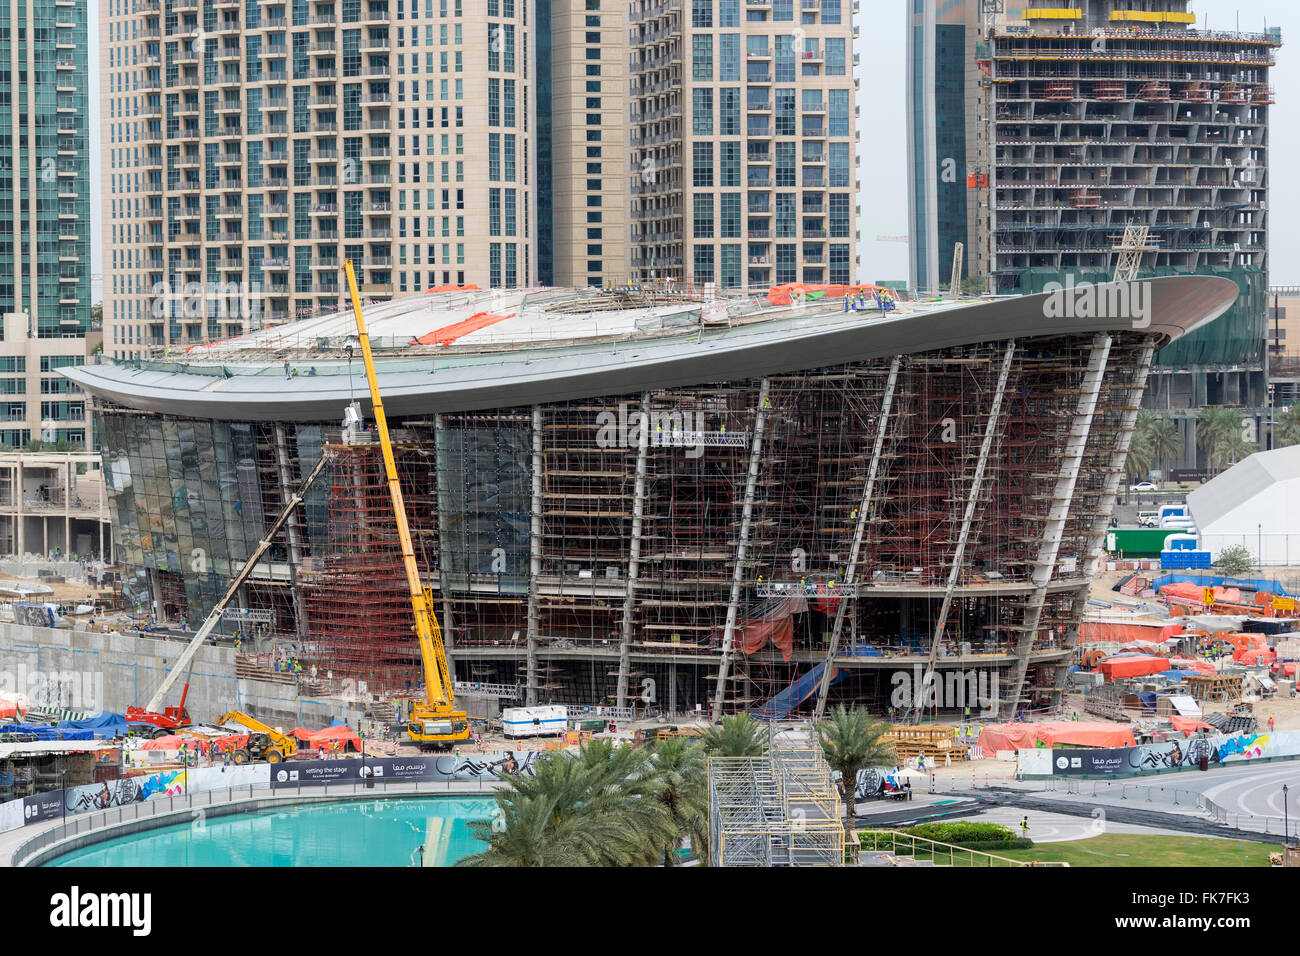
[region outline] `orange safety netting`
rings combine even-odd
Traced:
[[[1170,659],[1148,655],[1131,655],[1106,658],[1101,662],[1098,668],[1109,682],[1118,679],[1156,674],[1171,669]]]
[[[1107,722],[1084,722],[1061,721],[1037,723],[989,725],[983,729],[977,744],[987,755],[1002,751],[1062,745],[1108,748],[1135,746],[1136,742],[1131,728],[1126,725]]]
[[[447,346],[465,335],[513,317],[517,313],[497,314],[484,311],[477,313],[457,323],[437,329],[414,340],[420,344]]]
[[[1085,622],[1081,625],[1079,642],[1084,644],[1099,642],[1125,642],[1141,640],[1157,643],[1183,633],[1183,626],[1179,624],[1164,625],[1114,622]]]
[[[798,293],[806,296],[815,293],[823,293],[817,297],[833,298],[841,298],[861,291],[869,294],[882,293],[897,298],[894,292],[884,287],[872,284],[840,285],[801,283],[785,283],[770,287],[766,298],[770,305],[791,305],[791,293]]]

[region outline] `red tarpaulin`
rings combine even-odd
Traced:
[[[1166,658],[1147,655],[1129,655],[1108,657],[1100,663],[1098,668],[1109,681],[1118,679],[1156,674],[1170,669],[1170,661]]]
[[[458,323],[439,328],[416,339],[419,344],[448,346],[461,337],[481,329],[513,317],[517,313],[499,314],[481,311]]]
[[[168,735],[153,738],[143,743],[139,748],[145,750],[164,750],[169,751],[181,749],[183,744],[186,750],[196,750],[203,753],[207,748],[207,741],[176,735]]]
[[[1105,722],[1056,721],[1037,723],[1016,723],[985,726],[976,744],[988,755],[1000,751],[1036,748],[1040,743],[1047,748],[1060,745],[1107,748],[1116,748],[1136,745],[1132,730],[1128,725]]]
[[[19,712],[16,704],[5,702],[0,702],[0,718],[12,718],[17,716]]]
[[[249,734],[234,734],[223,737],[211,741],[211,749],[214,754],[218,754],[222,752],[238,750],[243,749],[247,746],[250,736]]]
[[[1210,662],[1203,660],[1197,660],[1182,658],[1173,658],[1169,661],[1170,667],[1167,669],[1174,670],[1194,670],[1200,673],[1209,674],[1216,674],[1216,669]]]

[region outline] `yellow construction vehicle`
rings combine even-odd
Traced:
[[[234,752],[235,763],[243,763],[250,757],[255,760],[264,759],[271,763],[281,762],[292,757],[297,753],[298,745],[295,738],[281,733],[246,714],[233,710],[222,715],[217,722],[219,726],[237,733],[248,733],[250,738],[242,759],[239,751]]]
[[[363,316],[353,264],[350,259],[345,261],[345,270],[379,438],[396,520],[424,672],[426,699],[412,702],[407,724],[408,738],[422,748],[448,748],[470,738],[468,715],[455,707],[453,688],[440,627],[432,608],[432,595],[421,584],[393,451],[381,398],[369,339]]]

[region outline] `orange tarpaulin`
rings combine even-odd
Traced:
[[[1233,656],[1234,661],[1250,666],[1275,663],[1277,654],[1272,649],[1262,648],[1235,648]]]
[[[1216,730],[1213,726],[1203,721],[1177,715],[1170,715],[1171,726],[1176,730],[1188,734],[1193,733],[1201,729]]]
[[[312,749],[323,749],[328,751],[339,750],[346,750],[350,743],[355,750],[361,750],[361,740],[355,731],[343,725],[329,727],[311,734],[307,741],[307,746]]]
[[[1136,742],[1131,728],[1127,725],[1105,722],[1056,721],[1039,723],[1017,723],[985,726],[977,744],[987,755],[999,751],[1036,748],[1041,742],[1044,747],[1063,745],[1108,748],[1134,746]]]
[[[846,285],[839,285],[804,283],[784,283],[770,287],[767,298],[770,305],[791,305],[791,293],[824,292],[826,298],[840,298],[861,290],[869,294],[886,293],[897,298],[896,293],[884,287],[872,284]]]
[[[517,313],[497,314],[484,311],[477,313],[460,322],[437,329],[414,340],[420,344],[447,346],[464,336],[473,332],[513,317]]]
[[[1194,670],[1206,674],[1215,674],[1216,670],[1210,662],[1203,660],[1197,660],[1182,658],[1174,658],[1169,661],[1169,670]]]
[[[1170,623],[1166,625],[1114,622],[1084,621],[1081,626],[1079,639],[1081,643],[1108,642],[1125,642],[1141,640],[1157,643],[1183,633],[1183,625]]]
[[[477,291],[481,288],[475,284],[463,285],[457,285],[446,284],[442,285],[437,285],[426,290],[426,294],[459,291]]]
[[[741,649],[744,654],[754,654],[766,645],[769,641],[781,651],[783,660],[787,662],[791,659],[793,644],[793,614],[807,612],[807,600],[801,595],[795,595],[777,601],[760,615],[745,619],[737,624]]]
[[[180,750],[183,745],[188,750],[206,751],[207,742],[199,739],[174,735],[168,735],[151,739],[141,744],[140,749],[145,750]]]
[[[1107,680],[1111,680],[1156,674],[1170,669],[1170,661],[1166,658],[1147,655],[1113,656],[1102,661],[1098,667]]]

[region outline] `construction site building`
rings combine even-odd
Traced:
[[[458,680],[521,688],[526,703],[615,704],[678,714],[752,711],[775,717],[807,714],[837,700],[900,708],[899,686],[931,666],[940,673],[940,694],[921,709],[962,709],[946,692],[980,678],[1004,711],[1058,701],[1155,349],[1224,312],[1237,294],[1233,283],[1203,276],[1153,279],[1150,327],[1100,316],[1061,320],[1041,295],[967,304],[905,304],[888,313],[846,311],[841,298],[801,303],[570,292],[440,294],[390,302],[368,315],[414,541]],[[255,334],[191,353],[190,363],[109,363],[64,372],[95,397],[117,545],[129,605],[197,625],[306,472],[325,454],[329,468],[247,589],[242,606],[265,617],[257,639],[288,642],[323,675],[376,692],[415,691],[420,675],[395,524],[378,447],[338,424],[352,399],[367,407],[343,314]]]
[[[1221,275],[1237,283],[1241,293],[1233,307],[1214,324],[1159,352],[1144,406],[1180,423],[1184,441],[1170,468],[1192,470],[1205,463],[1196,435],[1196,419],[1203,405],[1239,405],[1244,418],[1258,426],[1268,418],[1268,380],[1265,357],[1268,250],[1269,108],[1276,98],[1271,77],[1282,35],[1276,27],[1257,33],[1200,28],[1186,0],[1033,0],[970,0],[956,5],[927,0],[913,20],[912,58],[930,68],[913,83],[913,189],[913,280],[923,292],[948,284],[955,241],[964,243],[966,275],[984,277],[989,292],[1035,293],[1056,283],[1110,282],[1119,260],[1118,240],[1128,225],[1148,226],[1150,247],[1141,258],[1138,277],[1190,274]],[[943,178],[945,158],[957,175]]]

